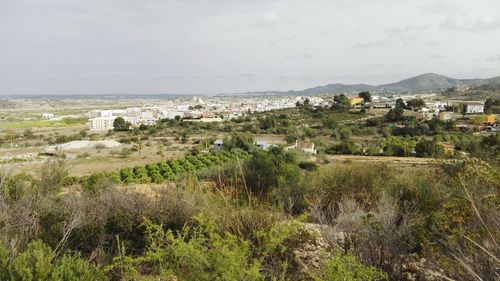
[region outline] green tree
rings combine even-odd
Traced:
[[[422,157],[438,157],[444,155],[444,148],[439,144],[436,141],[423,139],[417,143],[415,147],[415,151],[417,156]]]
[[[251,150],[251,149],[254,145],[254,141],[253,134],[247,133],[232,133],[229,139],[226,139],[224,142],[228,150],[237,149],[241,149],[247,151]]]
[[[406,105],[403,99],[402,98],[398,98],[396,101],[396,105],[395,106],[396,108],[405,109],[406,107]]]
[[[372,101],[372,98],[370,92],[366,91],[362,91],[364,92],[361,92],[357,95],[361,98],[363,98],[364,102],[367,103]]]
[[[422,99],[411,99],[413,100],[408,100],[406,104],[407,104],[408,107],[413,108],[421,108],[426,106],[425,101]]]
[[[129,129],[129,124],[125,121],[123,117],[117,117],[113,122],[113,129],[116,131],[128,131]]]
[[[343,94],[338,95],[334,96],[334,104],[332,105],[332,109],[335,111],[340,112],[344,112],[348,111],[351,107],[351,105],[349,99]]]

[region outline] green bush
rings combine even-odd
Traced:
[[[333,257],[323,262],[323,265],[319,273],[313,275],[313,279],[317,281],[369,281],[388,280],[387,274],[380,270],[372,266],[364,265],[353,256],[350,254],[345,255],[337,254]]]
[[[199,217],[196,226],[191,227],[185,226],[178,234],[170,230],[165,232],[160,225],[155,225],[150,222],[145,223],[148,248],[144,256],[138,258],[132,263],[149,267],[152,271],[152,275],[158,278],[166,278],[172,276],[172,272],[177,278],[184,280],[262,280],[259,261],[252,260],[252,253],[249,243],[245,241],[240,241],[233,235],[227,233],[221,234],[216,232],[214,224]],[[108,270],[120,272],[124,262],[120,259],[116,259]]]

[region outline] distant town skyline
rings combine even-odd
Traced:
[[[364,83],[376,85],[395,82],[416,75],[431,72],[455,78],[488,78],[500,75],[500,2],[496,0],[457,0],[453,1],[431,0],[416,1],[404,0],[363,1],[359,0],[325,0],[309,1],[287,0],[256,0],[252,1],[224,0],[205,1],[197,0],[98,0],[76,1],[52,0],[0,0],[0,95],[95,94],[209,94],[272,90],[298,90],[330,83]]]

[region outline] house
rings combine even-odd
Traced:
[[[42,115],[42,119],[49,119],[49,120],[54,118],[56,116],[52,113],[43,113]]]
[[[216,118],[216,116],[213,112],[205,111],[204,113],[203,111],[202,118]]]
[[[469,102],[465,104],[465,113],[467,114],[471,114],[484,113],[484,102]]]
[[[317,149],[316,151],[315,146],[313,142],[309,147],[309,145],[305,145],[305,144],[300,146],[300,150],[301,149],[306,153],[315,155],[316,153],[317,155]]]
[[[491,114],[487,116],[486,115],[485,122],[483,123],[490,125],[496,124],[497,122],[497,118],[495,114]]]
[[[425,108],[421,108],[417,113],[416,118],[419,120],[429,120],[438,115],[437,111],[432,109],[433,110],[423,107]]]
[[[450,120],[452,119],[453,113],[454,112],[448,111],[443,111],[439,112],[438,116],[439,120],[443,121]]]
[[[375,101],[371,103],[371,106],[374,108],[385,108],[390,107],[386,102],[382,101]]]
[[[264,150],[268,150],[271,146],[270,144],[265,141],[256,141],[255,144],[258,148]]]
[[[108,116],[110,117],[97,117],[90,119],[90,130],[110,130],[114,129],[114,124],[113,126],[114,120],[118,117],[112,116]]]
[[[223,140],[219,139],[215,141],[213,145],[213,150],[220,150],[224,149],[224,144]]]
[[[351,106],[354,106],[362,104],[364,101],[364,99],[360,97],[350,97],[349,100]]]
[[[315,145],[313,143],[310,145],[305,143],[301,143],[300,146],[297,140],[296,140],[294,145],[288,146],[284,148],[285,151],[289,151],[291,149],[301,149],[303,152],[315,155],[316,153],[317,155],[317,149],[315,149]]]

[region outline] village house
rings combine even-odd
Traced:
[[[453,112],[449,111],[441,111],[440,113],[439,111],[438,118],[439,120],[444,121],[454,119],[452,118],[453,116]]]
[[[417,113],[416,118],[419,120],[429,120],[433,118],[434,117],[438,116],[438,111],[437,111],[433,109],[425,108],[421,108]]]
[[[486,115],[485,122],[483,123],[490,125],[496,124],[497,122],[497,118],[495,114],[491,114],[487,116]]]
[[[284,148],[285,151],[289,151],[291,149],[299,149],[306,153],[315,155],[316,153],[317,155],[317,150],[315,147],[314,143],[310,144],[305,143],[301,143],[299,144],[297,140],[296,140],[294,145],[288,146]]]
[[[220,139],[216,140],[213,144],[213,150],[219,151],[217,150],[223,150],[224,148],[224,143],[222,139]]]
[[[350,105],[353,106],[361,105],[364,101],[364,99],[360,97],[350,97],[349,100]]]
[[[264,150],[268,150],[271,146],[268,142],[264,141],[256,141],[255,144],[259,149]]]
[[[55,115],[52,113],[43,113],[42,115],[42,119],[47,119],[51,120],[49,119],[54,119]]]
[[[473,114],[484,113],[484,102],[468,102],[466,103],[465,104],[465,113],[468,114]]]

